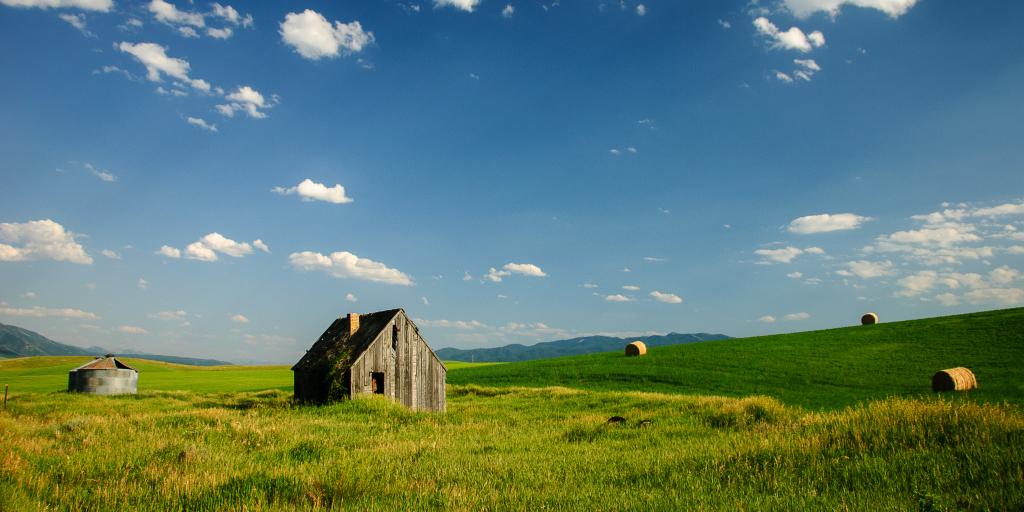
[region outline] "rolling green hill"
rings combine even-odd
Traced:
[[[74,355],[93,355],[88,350],[83,348],[64,344],[51,340],[35,332],[15,326],[0,323],[0,356],[5,357],[51,356]]]
[[[99,347],[90,347],[86,348],[60,343],[35,332],[20,327],[0,323],[0,358],[8,358],[42,356],[96,356],[113,352],[133,358],[167,362],[177,364],[201,366],[216,366],[232,364],[224,361],[198,358],[152,354],[137,352],[125,352],[113,351]]]
[[[562,340],[537,343],[533,345],[511,344],[500,347],[471,349],[441,348],[435,352],[442,359],[448,361],[479,362],[502,362],[525,361],[620,350],[623,345],[636,340],[642,341],[648,348],[655,347],[729,339],[731,337],[721,334],[698,333],[684,334],[672,332],[665,335],[657,335],[623,338],[604,336],[588,336]]]
[[[617,352],[488,366],[454,369],[448,373],[448,383],[488,386],[562,386],[585,389],[642,391],[729,396],[769,395],[788,403],[814,408],[837,408],[872,399],[930,394],[930,377],[938,370],[959,366],[972,368],[982,388],[969,394],[981,401],[1024,403],[1024,308],[945,317],[781,335],[707,342],[651,349],[646,357],[627,358]]]

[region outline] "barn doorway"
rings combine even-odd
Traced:
[[[384,394],[384,372],[371,372],[372,394]]]

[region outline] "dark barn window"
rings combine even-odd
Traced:
[[[372,390],[372,394],[384,394],[384,372],[371,372]]]

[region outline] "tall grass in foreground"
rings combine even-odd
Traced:
[[[489,388],[472,386],[450,387],[448,414],[411,413],[386,400],[362,399],[324,407],[292,406],[289,394],[279,391],[206,395],[187,392],[155,392],[112,398],[57,393],[21,395],[0,418],[0,510],[112,510],[123,507],[142,510],[416,509],[718,510],[943,510],[964,509],[1019,510],[1024,504],[1024,415],[1014,406],[976,404],[968,401],[889,399],[830,412],[811,412],[764,397],[730,398],[562,389]],[[627,418],[622,424],[606,423],[613,414]]]

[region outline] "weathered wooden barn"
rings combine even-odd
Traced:
[[[350,398],[363,394],[379,394],[391,398],[412,409],[442,412],[446,409],[446,367],[427,344],[414,324],[401,308],[361,315],[352,313],[335,320],[308,351],[293,367],[295,399],[302,401],[320,403]]]

